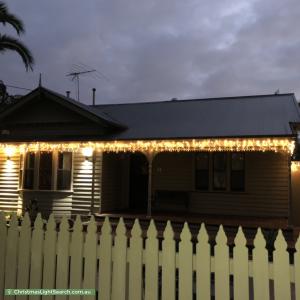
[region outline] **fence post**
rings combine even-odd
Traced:
[[[175,299],[175,248],[174,233],[170,221],[168,221],[164,232],[164,239],[162,243],[162,300]]]
[[[87,230],[86,238],[84,248],[85,265],[84,270],[84,275],[83,288],[88,289],[95,289],[96,280],[97,264],[97,226],[93,215],[91,217]],[[87,297],[83,297],[83,299],[91,299],[90,296],[85,296]]]
[[[126,228],[124,223],[123,218],[120,218],[118,225],[116,229],[116,233],[114,249],[113,256],[113,265],[112,288],[112,300],[125,300],[126,292],[126,277],[127,255],[127,245]]]
[[[274,275],[274,285],[275,299],[280,300],[291,299],[290,278],[289,253],[285,250],[287,249],[287,244],[281,230],[279,230],[277,237],[274,244],[275,248],[273,255]]]
[[[157,232],[154,221],[151,220],[147,233],[146,245],[145,256],[145,300],[154,300],[158,299],[158,258],[159,248],[157,236]]]
[[[30,261],[31,239],[31,221],[29,217],[28,213],[26,213],[22,222],[22,227],[21,227],[19,244],[18,255],[18,265],[17,284],[17,288],[20,289],[27,289],[29,286],[29,279]],[[24,299],[24,296],[20,296],[19,299]]]
[[[44,234],[43,225],[43,221],[40,213],[39,212],[34,223],[34,229],[32,234],[31,253],[30,277],[30,289],[38,289],[42,287],[42,272],[43,252]],[[29,300],[35,300],[41,298],[40,296],[29,296]]]
[[[17,253],[19,238],[18,223],[17,216],[14,212],[10,221],[10,228],[9,226],[7,237],[5,267],[5,288],[16,288],[17,266]],[[16,297],[9,296],[6,296],[5,298],[11,300],[12,300]]]
[[[241,227],[239,227],[238,232],[235,238],[235,246],[233,250],[233,258],[234,280],[234,300],[244,300],[249,299],[249,274],[248,265],[249,263],[248,250],[246,246],[246,242],[247,242]]]
[[[49,218],[47,223],[45,235],[44,250],[43,274],[43,285],[42,285],[44,289],[54,289],[55,287],[55,283],[56,261],[56,248],[57,240],[56,223],[53,214],[51,214]],[[54,296],[42,296],[42,300],[50,300],[54,299]]]
[[[192,237],[188,225],[186,221],[180,236],[181,240],[179,244],[179,300],[193,300],[193,246],[191,240]]]
[[[98,296],[98,300],[111,300],[111,288],[112,266],[112,231],[108,216],[105,220],[102,226],[101,231],[100,241],[99,254],[99,281]]]
[[[66,216],[64,216],[61,221],[60,226],[60,230],[58,234],[57,247],[57,260],[56,285],[56,289],[67,289],[68,287],[69,271],[69,251],[70,239],[69,226],[68,221]],[[57,300],[66,300],[68,296],[61,295],[56,297]]]
[[[5,272],[5,264],[6,250],[7,230],[6,220],[5,217],[4,212],[0,211],[0,241],[1,239],[0,248],[0,300],[3,300],[4,298],[4,282],[5,276],[4,278]]]
[[[142,231],[138,219],[135,220],[133,227],[131,231],[130,247],[129,266],[129,300],[141,300],[142,298],[142,256],[143,246]]]
[[[82,224],[81,219],[79,215],[77,215],[76,218],[73,228],[73,231],[71,235],[70,256],[70,289],[78,289],[82,288],[82,279],[83,257],[83,239]],[[78,300],[78,296],[74,295],[69,297],[70,300]]]
[[[220,225],[219,230],[216,237],[215,256],[215,300],[229,300],[230,296],[230,292],[229,271],[229,250],[227,244],[227,238],[222,225]]]
[[[211,300],[211,259],[209,239],[204,223],[202,223],[197,237],[198,242],[196,246],[196,290],[197,300]]]
[[[266,249],[266,242],[260,228],[258,228],[256,236],[254,240],[253,259],[253,280],[254,298],[262,300],[269,300],[269,275],[268,266],[269,268],[268,261],[268,253]]]

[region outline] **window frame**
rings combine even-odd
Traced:
[[[209,152],[196,152],[194,157],[195,169],[195,174],[194,172],[195,180],[195,188],[197,191],[206,192],[210,190],[210,186],[211,178],[210,173],[211,161]],[[198,182],[197,178],[199,170],[200,171],[207,171],[207,179],[208,181],[207,188],[201,188],[198,186]],[[207,155],[207,169],[204,169],[198,168],[197,164],[197,160],[198,156],[202,155],[205,154]]]
[[[40,177],[39,179],[40,167],[40,159],[42,151],[30,151],[23,154],[22,170],[23,170],[22,174],[22,178],[19,178],[19,190],[27,191],[32,192],[32,191],[41,192],[73,192],[73,180],[74,160],[74,156],[73,152],[69,151],[62,151],[62,153],[66,152],[67,153],[71,153],[70,188],[71,189],[57,189],[58,165],[58,157],[60,151],[51,151],[52,157],[52,161],[51,184],[51,189],[40,189],[39,186]],[[34,175],[33,176],[33,188],[24,188],[24,179],[26,171],[26,163],[27,155],[31,153],[35,153],[35,159],[33,171]],[[21,161],[20,166],[21,168]]]
[[[244,192],[246,188],[246,157],[245,152],[231,152],[230,155],[230,184],[229,182],[230,191],[235,192]],[[243,174],[243,188],[241,189],[233,189],[232,186],[232,180],[233,178],[232,173],[234,172],[242,172]],[[233,154],[242,154],[243,158],[243,166],[241,170],[234,170],[232,166],[232,158]]]
[[[246,152],[225,152],[226,154],[226,188],[224,189],[215,189],[214,186],[214,154],[220,152],[207,152],[209,157],[208,162],[209,160],[209,172],[208,177],[209,181],[208,186],[210,187],[206,190],[197,188],[197,183],[196,174],[197,170],[196,159],[197,154],[203,152],[199,151],[201,152],[194,152],[194,172],[193,170],[194,176],[194,181],[193,188],[195,192],[202,193],[232,193],[234,194],[243,193],[243,194],[247,192],[247,171],[246,167],[247,163],[247,157]],[[232,171],[231,158],[233,153],[242,153],[244,157],[244,167],[243,171],[244,177],[244,189],[242,190],[235,190],[231,188],[231,177]]]

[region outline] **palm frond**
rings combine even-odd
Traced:
[[[21,57],[25,66],[25,67],[28,72],[28,69],[33,70],[34,59],[30,51],[23,43],[16,39],[6,35],[0,35],[0,53],[3,52],[7,50],[11,50],[17,52]]]
[[[24,25],[22,21],[16,16],[10,13],[9,12],[6,6],[3,2],[0,2],[0,23],[2,23],[4,25],[8,24],[12,26],[16,31],[18,35],[25,32]]]

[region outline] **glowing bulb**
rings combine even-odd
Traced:
[[[291,164],[291,171],[294,172],[298,171],[300,164],[300,162],[292,161]]]
[[[15,154],[16,150],[16,148],[12,146],[9,146],[4,149],[6,150],[4,150],[7,157],[7,159],[9,159]]]
[[[82,154],[87,158],[92,156],[93,152],[93,148],[89,147],[84,148],[82,150]]]

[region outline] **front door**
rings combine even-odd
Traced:
[[[129,201],[130,209],[142,212],[147,212],[147,206],[148,184],[148,162],[146,158],[143,154],[139,153],[135,153],[130,155],[130,191],[129,195],[130,195]]]

